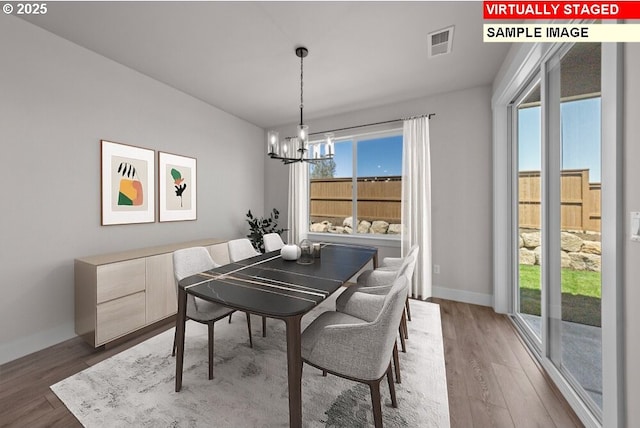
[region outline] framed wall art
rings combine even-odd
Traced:
[[[192,158],[163,152],[159,152],[159,157],[158,161],[159,167],[159,221],[164,222],[173,221],[196,220],[197,216],[197,180],[196,159]]]
[[[152,150],[119,143],[101,140],[101,195],[102,202],[101,225],[108,225],[155,222],[155,152]]]

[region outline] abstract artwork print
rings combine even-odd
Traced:
[[[159,152],[159,183],[160,217],[160,222],[169,221],[196,220],[196,159],[162,152]]]
[[[154,186],[154,164],[155,152],[152,150],[101,140],[102,166],[102,225],[151,222],[155,221]]]
[[[136,176],[136,169],[130,164],[125,162],[121,162],[118,167],[117,173],[122,175],[119,185],[118,198],[118,205],[139,206],[143,204],[144,198],[144,193],[142,184]]]

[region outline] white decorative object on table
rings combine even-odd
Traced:
[[[281,257],[285,260],[297,260],[300,256],[301,252],[300,248],[296,245],[291,244],[289,245],[284,245],[281,250]]]

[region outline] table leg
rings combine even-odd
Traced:
[[[374,270],[378,268],[378,254],[377,249],[374,255],[372,261]]]
[[[302,370],[301,345],[301,323],[302,315],[285,318],[286,327],[287,349],[288,375],[289,410],[290,428],[300,428],[302,425],[302,390],[301,386]]]
[[[177,347],[176,364],[175,391],[178,392],[181,390],[182,383],[183,365],[185,334],[186,311],[187,301],[187,292],[182,288],[178,286],[178,310],[176,318],[176,342]]]

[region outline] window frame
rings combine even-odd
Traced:
[[[336,147],[340,142],[351,141],[352,147],[352,167],[351,182],[352,186],[351,213],[352,218],[357,218],[357,207],[358,203],[357,194],[357,187],[358,175],[357,171],[358,153],[358,143],[362,141],[398,136],[403,137],[403,127],[394,126],[389,128],[376,130],[372,130],[356,133],[347,133],[335,136],[333,140]],[[358,233],[355,227],[352,234],[343,234],[323,232],[311,232],[309,227],[307,234],[310,239],[321,241],[342,243],[362,243],[368,245],[380,245],[400,248],[401,239],[401,235],[375,234],[368,234]],[[323,143],[325,139],[312,139],[309,144],[310,145]],[[308,224],[311,225],[310,195],[309,197]],[[308,183],[309,189],[311,182],[311,170],[312,166],[310,163],[309,168],[309,179]]]

